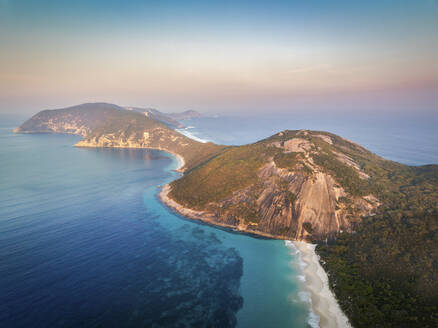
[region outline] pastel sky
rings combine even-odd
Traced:
[[[34,112],[39,109],[61,107],[91,101],[103,101],[126,105],[153,107],[166,111],[193,109],[209,113],[315,110],[378,111],[384,109],[396,111],[438,111],[438,0],[320,1],[316,0],[264,1],[126,1],[0,0],[0,112]]]

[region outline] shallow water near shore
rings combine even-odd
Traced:
[[[172,170],[178,166],[177,158],[160,151],[132,149],[82,149],[71,146],[80,138],[74,136],[45,134],[35,135],[15,135],[11,130],[20,122],[12,122],[0,128],[1,157],[0,222],[0,326],[13,327],[64,327],[175,326],[198,326],[205,321],[218,326],[262,327],[271,326],[307,327],[310,305],[300,298],[299,272],[290,264],[297,260],[282,241],[262,239],[227,231],[181,218],[162,205],[157,199],[158,185],[163,185],[179,176]]]

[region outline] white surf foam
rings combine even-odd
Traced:
[[[307,321],[309,325],[313,328],[320,328],[319,324],[320,318],[313,310],[313,306],[312,301],[311,294],[308,290],[303,290],[298,292],[298,296],[301,302],[307,303],[309,308],[309,312],[307,316]],[[292,255],[297,255],[298,263],[296,262],[292,263],[295,268],[297,263],[302,272],[307,265],[302,259],[301,253],[299,249],[295,245],[292,241],[286,240],[285,244],[290,250]],[[297,277],[304,286],[306,279],[304,274],[297,275]]]
[[[309,313],[308,318],[309,325],[313,327],[320,327],[322,321],[323,327],[350,328],[351,326],[348,319],[342,311],[334,295],[329,288],[329,283],[327,274],[319,262],[319,258],[315,251],[316,245],[310,244],[303,242],[290,242],[285,245],[290,248],[292,254],[298,256],[298,261],[296,265],[304,275],[305,279],[302,283],[303,290],[299,294],[300,299],[304,302],[309,303],[312,309]],[[319,304],[315,307],[312,301],[316,296]],[[305,258],[308,264],[304,262]]]
[[[184,128],[182,129],[177,129],[175,130],[189,138],[202,143],[206,143],[210,141],[210,140],[200,138],[195,135],[191,132],[188,131],[189,128]],[[192,127],[191,127],[190,128],[194,128]]]

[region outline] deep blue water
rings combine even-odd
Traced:
[[[74,136],[45,134],[27,135],[12,134],[12,130],[19,122],[3,122],[0,130],[0,327],[167,327],[211,326],[222,327],[238,326],[245,327],[306,327],[309,316],[309,304],[300,298],[299,270],[296,258],[282,241],[266,240],[229,232],[183,219],[172,213],[157,200],[158,187],[176,178],[178,174],[172,170],[178,164],[171,155],[159,151],[118,149],[82,149],[71,146],[80,139]]]
[[[81,149],[71,146],[80,139],[74,136],[42,134],[38,135],[16,135],[11,131],[20,121],[0,120],[0,327],[175,327],[196,326],[285,327],[308,327],[310,307],[303,295],[298,258],[282,241],[260,239],[219,229],[187,220],[171,212],[157,200],[157,187],[179,177],[173,170],[177,164],[171,155],[159,151],[118,149]],[[288,116],[284,117],[242,118],[235,117],[204,118],[186,121],[186,125],[194,127],[185,130],[200,138],[227,144],[243,144],[267,137],[281,130],[306,128],[331,131],[361,144],[376,153],[390,159],[413,165],[438,163],[438,132],[436,121],[425,119],[392,119],[366,118],[359,120]]]
[[[394,114],[382,113],[381,115],[365,113],[353,115],[313,114],[267,114],[263,116],[247,116],[243,117],[235,116],[204,117],[185,121],[185,125],[189,127],[186,131],[197,137],[223,144],[244,144],[258,141],[286,129],[292,130],[297,129],[308,129],[326,131],[334,133],[360,144],[375,153],[388,159],[410,165],[438,164],[438,108],[436,113],[424,114],[420,115],[414,111],[410,114],[392,113]]]

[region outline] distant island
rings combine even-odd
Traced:
[[[341,306],[354,327],[437,327],[438,321],[438,165],[409,166],[383,159],[359,145],[328,132],[303,130],[287,130],[255,143],[241,146],[228,146],[197,142],[174,130],[182,125],[181,120],[200,116],[197,112],[165,114],[153,109],[126,107],[103,103],[92,103],[61,109],[41,111],[16,129],[16,133],[66,133],[80,135],[84,138],[75,145],[81,147],[146,148],[166,151],[180,157],[182,177],[165,186],[160,194],[161,200],[184,216],[244,232],[273,238],[308,241],[319,244],[316,249],[329,276],[330,284]]]

